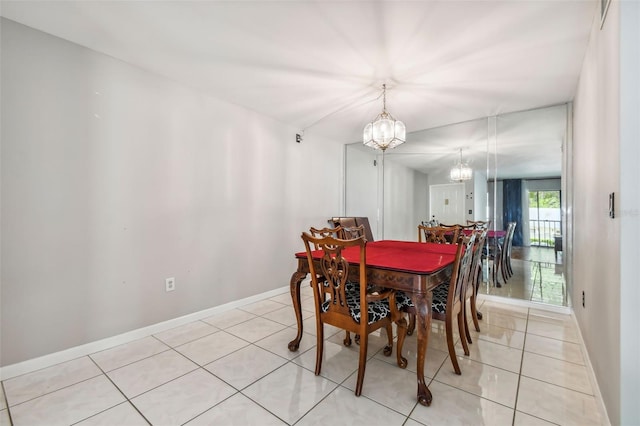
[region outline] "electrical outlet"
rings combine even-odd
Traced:
[[[582,291],[582,307],[585,308],[585,293],[586,292]]]
[[[176,283],[175,282],[175,278],[171,277],[172,278],[166,278],[165,281],[165,286],[166,292],[174,291]]]

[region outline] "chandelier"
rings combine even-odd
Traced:
[[[459,182],[469,180],[472,178],[472,170],[467,163],[463,163],[462,158],[462,149],[459,149],[460,157],[458,162],[450,171],[450,179],[453,181],[457,181]]]
[[[404,123],[393,118],[386,110],[386,84],[382,84],[383,96],[383,110],[374,120],[366,125],[363,132],[363,142],[366,146],[384,151],[389,148],[393,148],[405,142],[406,138],[406,129]]]

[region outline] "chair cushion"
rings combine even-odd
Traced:
[[[435,288],[432,293],[432,311],[436,313],[446,313],[446,305],[448,296],[449,286],[449,282],[444,282]],[[400,310],[405,310],[408,308],[413,308],[414,306],[409,296],[404,291],[399,291],[395,293],[399,311]]]
[[[390,316],[390,311],[388,299],[383,299],[385,300],[370,302],[368,304],[368,324],[370,324]],[[356,323],[360,323],[361,315],[361,308],[358,292],[347,292],[347,304],[349,308],[350,314]],[[321,310],[323,313],[328,311],[330,306],[331,300],[327,300],[321,305]]]
[[[439,285],[433,290],[432,303],[432,311],[436,313],[440,313],[442,314],[446,313],[446,307],[449,289],[449,283],[447,282]]]
[[[414,306],[410,298],[405,292],[401,291],[397,291],[396,294],[396,299],[398,310],[405,310],[406,308],[410,308],[414,307]]]

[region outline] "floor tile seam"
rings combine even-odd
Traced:
[[[114,368],[106,369],[102,368],[95,359],[90,356],[94,354],[86,355],[99,367],[102,372],[106,374],[132,365],[142,361],[147,360],[161,354],[165,353],[169,351],[175,351],[175,348],[170,346],[166,346],[168,347],[159,352],[154,353],[139,359],[134,360],[127,363]]]
[[[333,392],[341,386],[339,383],[324,376],[320,375],[322,379],[327,381],[334,385],[333,389],[329,392],[315,404],[310,408],[298,419],[291,424],[292,426],[296,424],[317,406]],[[288,425],[290,424],[273,412],[266,407],[261,404],[242,391],[238,392],[249,399],[254,403],[261,407]],[[289,362],[282,365],[274,370],[268,374],[272,374],[276,371],[283,368],[290,363],[295,367],[312,372],[315,376],[315,371],[312,371],[305,367],[297,364],[290,360]],[[346,381],[353,373],[343,380]],[[243,388],[245,391],[248,387]]]
[[[463,356],[456,356],[459,358],[465,359],[469,361],[474,363],[479,364],[493,368],[516,375],[519,375],[519,373],[503,368],[502,367],[489,364],[476,360],[472,359],[465,355],[461,355]]]
[[[166,347],[162,350],[138,359],[134,361],[130,361],[126,363],[113,368],[107,369],[102,368],[98,362],[93,356],[94,355],[113,349],[118,347],[127,345],[134,342],[126,343],[122,345],[117,345],[110,348],[106,349],[86,355],[90,358],[93,363],[97,365],[100,370],[106,373],[107,372],[113,371],[118,369],[152,357],[160,354],[167,351],[175,349],[164,342],[152,334],[149,335],[137,340],[142,340],[150,337],[159,343],[160,343]]]
[[[529,319],[536,322],[542,322],[556,325],[560,326],[564,326],[564,324],[569,324],[573,327],[573,321],[569,315],[566,316],[569,318],[563,319],[549,317],[545,317],[541,315],[537,314],[532,314]]]
[[[226,331],[228,329],[255,319],[255,318],[259,318],[261,316],[245,311],[242,312],[247,313],[248,313],[254,316],[253,317],[240,321],[240,322],[225,326],[226,327],[221,327],[210,323],[205,320],[208,318],[204,318],[200,320],[212,326],[217,328],[222,331]],[[218,314],[220,315],[215,315],[218,316],[222,316],[225,314]],[[235,308],[238,309],[240,308]]]
[[[343,385],[348,379],[351,375],[346,378],[343,382],[338,385],[338,387],[328,394],[327,397],[334,392],[339,388],[344,389],[353,394],[355,398],[364,398],[380,406],[390,410],[400,415],[405,417],[405,422],[409,418],[409,414],[405,414],[392,407],[387,406],[387,405],[375,400],[368,396],[364,394],[364,382],[363,385],[363,392],[360,396],[356,397],[354,389],[350,389]],[[416,401],[413,407],[409,412],[410,413],[420,404]]]
[[[249,341],[242,337],[232,333],[232,332],[225,330],[220,330],[227,333],[242,340],[246,341],[249,343],[254,343],[262,340],[272,336],[290,327],[287,326],[272,320],[265,318],[263,319],[267,320],[282,327],[284,327],[264,336],[255,341]]]
[[[249,313],[258,317],[262,317],[264,315],[275,311],[282,308],[283,307],[288,305],[280,304],[283,305],[280,307],[278,307],[274,309],[259,313],[253,312],[243,309],[244,306],[237,307],[236,309],[240,310],[246,313]],[[281,303],[277,302],[273,302],[276,303]]]
[[[519,413],[518,412],[535,418],[554,425],[561,426],[561,424],[551,421],[530,413],[521,410],[515,409],[514,412],[514,421],[515,419],[515,413]]]
[[[219,330],[232,337],[240,340],[246,343],[247,344],[229,353],[237,352],[236,351],[241,349],[252,344],[254,344],[259,341],[264,339],[265,338],[269,337],[276,333],[273,333],[258,340],[254,342],[246,340],[245,338],[236,335],[232,333],[225,330]],[[185,345],[181,345],[171,349],[178,350],[181,346]],[[228,355],[229,354],[225,354],[224,356]],[[209,361],[208,363],[213,361]],[[218,357],[216,360],[219,359]],[[283,330],[278,330],[281,331]],[[189,342],[192,343],[194,342]]]
[[[185,373],[165,382],[147,390],[130,398],[127,397],[121,389],[114,384],[127,400],[145,419],[150,425],[154,424],[145,417],[137,406],[135,400],[159,388],[177,380],[195,372],[196,371],[201,370],[219,380],[223,381],[226,385],[231,387],[234,391],[227,399],[234,395],[235,395],[241,392],[236,388],[221,379],[209,371],[202,367],[199,367],[195,369]],[[185,423],[190,421],[194,418],[202,414],[212,408],[220,404],[223,401],[219,401],[219,402],[208,408],[194,417],[186,421]]]
[[[209,407],[203,411],[184,421],[181,425],[184,425],[192,421],[218,406],[227,400],[231,398],[236,395],[240,394],[239,390],[233,387],[232,387],[235,391],[230,395],[214,404],[213,406]],[[132,400],[131,403],[138,412],[142,414],[135,405]],[[153,423],[143,416],[151,426]],[[205,372],[212,373],[207,371],[205,368]],[[217,378],[221,380],[220,378],[214,375]]]
[[[64,390],[80,384],[97,378],[103,376],[111,383],[115,386],[117,390],[125,399],[125,401],[121,401],[99,412],[87,417],[78,421],[81,421],[107,410],[112,408],[128,400],[128,398],[123,393],[110,379],[107,375],[102,372],[97,375],[80,381],[63,387],[55,390],[24,401],[7,408],[8,412],[11,418],[11,410],[21,405],[29,403],[34,401],[38,399]]]
[[[468,359],[469,361],[473,361],[477,363],[480,363],[487,366],[496,368],[500,369],[504,371],[510,372],[514,374],[519,374],[519,371],[515,371],[511,370],[501,367],[498,365],[491,364],[487,362],[483,362],[483,361],[472,358],[469,356],[462,354],[455,353],[459,360],[460,359],[465,360],[463,359]]]
[[[178,348],[172,348],[172,350],[181,356],[185,358],[194,364],[199,368],[205,368],[206,366],[223,358],[233,354],[253,344],[249,342],[249,343],[228,353],[217,358],[213,360],[207,362],[203,364],[201,364],[193,359],[189,356],[179,351]],[[245,342],[247,341],[242,340]]]
[[[5,406],[6,407],[1,410],[6,410],[9,418],[9,425],[14,425],[13,421],[7,398],[6,391],[4,384],[4,381],[0,381],[0,385]]]
[[[140,411],[130,400],[120,387],[116,385],[116,384],[103,368],[92,358],[90,357],[91,361],[102,371],[102,373],[106,378],[117,390],[125,398],[125,402],[129,403],[149,424],[151,424],[145,416]],[[109,409],[116,407],[117,405],[114,406],[102,411],[103,412]],[[101,413],[97,413],[92,416],[94,416]],[[115,369],[114,369],[110,371],[115,371]],[[83,419],[82,421],[87,419]]]
[[[479,335],[477,340],[481,340],[486,343],[490,343],[504,347],[510,349],[518,350],[519,351],[523,351],[523,348],[519,348],[508,345],[503,344],[499,342],[491,341],[493,340],[482,339],[480,335]],[[523,346],[524,348],[524,343]]]
[[[256,405],[260,407],[281,421],[286,425],[291,425],[295,424],[295,422],[291,424],[287,422],[269,409],[253,399],[248,395],[241,391],[237,392],[252,402],[251,403]],[[215,407],[211,407],[208,411]]]
[[[101,370],[90,377],[86,377],[80,380],[65,385],[54,389],[49,390],[45,392],[29,398],[29,399],[9,405],[7,397],[5,392],[5,397],[7,404],[7,409],[23,404],[54,393],[93,379],[99,377],[105,373]]]
[[[535,336],[548,338],[551,339],[558,341],[575,344],[580,345],[581,343],[576,341],[560,339],[553,337],[547,336],[549,335],[544,335],[529,331],[526,332],[531,334]]]
[[[291,358],[285,357],[274,351],[268,348],[263,347],[257,344],[268,337],[259,340],[232,352],[218,359],[206,364],[208,365],[214,362],[231,355],[237,352],[250,346],[254,346],[259,349],[263,350],[271,354],[279,357],[286,361],[290,361],[296,359],[304,353],[316,346],[315,345],[299,353],[299,349],[295,351],[289,351],[289,353],[297,353],[296,357]]]
[[[239,389],[235,386],[203,367],[200,368],[225,384],[234,389],[235,392],[219,401],[217,403],[203,411],[197,414],[193,417],[183,422],[182,425],[184,425],[190,422],[203,415],[207,412],[217,407],[223,403],[236,395],[240,394],[248,398],[253,403],[258,404],[247,396],[242,391],[256,382],[277,370],[280,366],[264,376],[241,389]],[[275,414],[268,410],[267,411],[275,416]],[[263,408],[266,410],[266,407],[261,407]],[[152,424],[151,422],[148,423]]]
[[[211,327],[215,328],[215,330],[209,333],[204,334],[198,337],[193,338],[184,342],[177,344],[171,344],[163,340],[159,337],[158,336],[159,333],[150,336],[155,338],[166,345],[172,348],[174,348],[200,339],[211,335],[223,330],[217,327],[207,323],[202,320],[194,321],[195,322],[202,322],[206,324]]]
[[[483,317],[482,323],[481,325],[483,324],[494,327],[497,327],[501,329],[508,330],[521,333],[524,333],[524,331],[521,331],[505,327],[496,324],[492,324],[485,322]],[[522,318],[520,319],[525,319],[523,318]]]
[[[185,358],[194,364],[198,367],[202,367],[198,363],[191,359],[187,356],[179,351],[175,348],[169,347],[168,349],[130,363],[114,369],[108,370],[103,370],[104,374],[108,376],[109,374],[126,367],[130,367],[137,363],[145,361],[155,357],[159,355],[164,354],[171,351],[180,356]]]
[[[307,367],[303,365],[295,363],[293,358],[292,360],[288,361],[295,366],[302,369],[312,373],[317,377],[321,377],[323,379],[335,384],[339,386],[346,381],[355,373],[357,372],[357,368],[350,373],[340,382],[326,376],[321,373],[319,375],[315,375],[315,363],[313,368]],[[272,373],[276,371],[275,369]],[[300,359],[299,358],[294,359]]]
[[[226,357],[225,356],[200,367],[208,372],[218,379],[222,381],[235,389],[239,392],[241,392],[252,385],[268,376],[284,366],[288,363],[294,361],[283,357],[279,356],[285,362],[259,377],[248,384],[240,388],[234,385],[223,378],[208,370],[207,366],[208,366]],[[263,349],[256,345],[252,345],[258,348]],[[297,366],[301,366],[299,365],[293,363]],[[232,354],[226,355],[228,356]]]
[[[553,356],[539,353],[528,350],[525,349],[524,352],[538,356],[558,361],[562,361],[573,365],[582,367],[587,368],[585,364],[583,363],[579,363],[567,360]]]
[[[138,408],[117,384],[108,375],[103,369],[102,373],[106,378],[125,399],[126,400],[103,410],[90,416],[78,421],[77,423],[88,419],[111,409],[123,403],[129,403],[143,418],[146,421],[150,424],[152,424],[142,412]],[[97,367],[100,368],[100,366]]]
[[[515,426],[516,412],[517,412],[519,396],[520,386],[521,382],[523,365],[524,361],[524,354],[525,350],[523,349],[526,347],[528,324],[529,326],[530,309],[527,309],[527,318],[523,340],[523,346],[521,355],[520,366],[517,383],[515,399],[514,406],[514,411],[513,416],[512,425]]]
[[[12,377],[1,381],[0,383],[5,384],[8,382],[12,382],[19,378],[30,375],[33,375],[43,371],[57,367],[62,365],[71,363],[75,361],[81,360],[83,358],[88,357],[92,354],[88,354],[86,355],[81,355],[77,357],[61,362],[34,370],[25,372],[17,376]],[[6,398],[6,388],[4,388],[4,394]],[[98,353],[103,351],[99,351]]]
[[[525,377],[529,379],[538,381],[539,382],[555,386],[559,388],[579,393],[583,395],[591,397],[596,398],[596,397],[595,393],[590,394],[570,387],[564,386],[545,380],[525,374],[521,374],[521,377]],[[591,383],[589,383],[589,386],[592,387]],[[593,392],[593,389],[590,390]]]
[[[206,369],[189,359],[189,361],[193,363],[193,368],[189,366],[191,369],[174,377],[156,385],[150,388],[129,397],[128,396],[129,401],[158,388],[174,381],[185,376],[194,372],[200,369],[207,371]],[[120,387],[116,385],[120,391],[124,394],[124,391],[120,389]],[[105,374],[111,381],[115,384],[111,379],[111,377]]]
[[[496,401],[492,399],[474,393],[464,389],[442,381],[435,378],[429,383],[436,382],[442,385],[445,385],[449,387],[473,396],[474,397],[482,399],[499,405],[515,411],[515,405],[517,400],[514,400],[514,407],[511,407],[501,402]]]

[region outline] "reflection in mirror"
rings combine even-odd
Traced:
[[[493,267],[493,261],[486,264],[481,292],[486,294],[567,306],[566,289],[562,257],[564,218],[562,206],[562,148],[567,138],[568,104],[512,113],[408,133],[405,144],[383,154],[357,143],[346,146],[345,199],[345,215],[350,216],[368,216],[376,239],[417,240],[417,224],[434,219],[447,224],[464,223],[468,220],[490,220],[492,230],[505,231],[509,222],[516,222],[511,251],[511,276],[499,270],[497,283],[493,282],[489,269]],[[473,170],[472,180],[460,182],[450,181],[450,169],[460,160],[460,149],[464,160]]]

